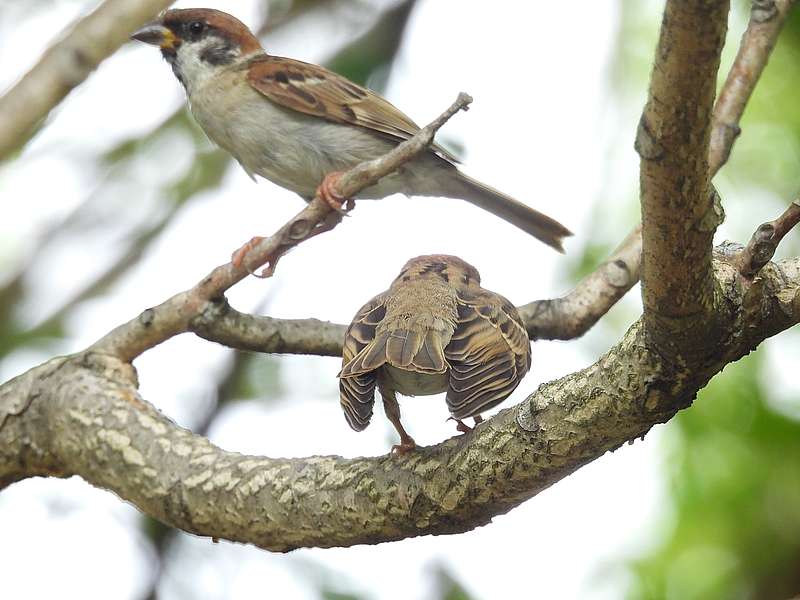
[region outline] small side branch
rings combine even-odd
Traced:
[[[764,223],[758,227],[748,244],[739,256],[738,261],[739,271],[747,280],[752,280],[773,257],[779,244],[785,235],[800,222],[800,200],[794,200],[781,216],[770,222]]]
[[[558,299],[537,301],[522,308],[528,318],[530,335],[542,339],[565,339],[582,335],[601,317],[632,287],[638,282],[641,262],[641,224],[639,224],[608,259],[566,296]],[[747,29],[742,38],[738,53],[715,105],[708,159],[710,178],[727,162],[734,143],[740,131],[739,122],[795,0],[755,0]],[[555,330],[549,328],[556,323],[562,323]],[[627,276],[627,284],[620,285]],[[624,264],[616,263],[619,257]]]
[[[753,0],[749,25],[743,35],[737,55],[716,103],[709,149],[709,168],[713,175],[727,161],[733,144],[740,133],[739,121],[771,54],[783,25],[796,0]]]
[[[564,296],[555,299],[537,300],[518,308],[531,339],[549,339],[568,340],[580,337],[584,334],[618,301],[635,285],[639,278],[641,247],[641,226],[637,226],[623,241],[607,260],[577,284],[575,288]]]
[[[132,320],[118,327],[92,345],[88,351],[111,355],[128,363],[147,350],[178,334],[189,331],[193,320],[209,308],[214,301],[220,300],[228,289],[246,277],[253,270],[271,261],[270,269],[274,269],[276,258],[298,244],[322,231],[333,228],[341,218],[318,196],[304,209],[272,235],[253,245],[246,258],[246,264],[235,265],[231,262],[218,267],[192,288],[177,294],[156,307],[148,309]],[[432,143],[436,131],[456,113],[467,109],[473,98],[462,92],[453,104],[441,115],[411,138],[398,145],[384,156],[362,163],[343,173],[337,182],[337,191],[341,197],[349,198],[391,173],[423,151]]]
[[[106,0],[93,12],[76,23],[63,38],[46,51],[34,67],[0,99],[0,162],[6,158],[29,139],[36,127],[71,90],[83,82],[100,63],[127,41],[129,34],[171,4],[175,0]]]

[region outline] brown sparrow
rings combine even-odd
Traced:
[[[430,255],[410,259],[388,290],[376,296],[361,308],[346,331],[343,352],[343,366],[339,374],[340,403],[349,424],[356,432],[366,429],[372,415],[375,386],[380,390],[386,415],[400,435],[400,444],[393,447],[393,451],[405,452],[415,447],[415,442],[402,426],[396,392],[409,396],[436,394],[446,390],[446,403],[461,432],[471,429],[460,420],[474,416],[476,424],[481,421],[479,413],[497,405],[510,395],[531,367],[531,344],[524,325],[515,307],[504,297],[480,287],[480,276],[476,269],[458,257],[445,255]]]
[[[134,33],[131,38],[160,47],[162,53],[186,91],[192,113],[210,139],[234,156],[250,176],[259,175],[310,200],[319,192],[335,208],[342,206],[331,187],[336,173],[383,154],[418,131],[419,127],[384,98],[322,67],[291,59],[267,55],[256,38],[240,21],[225,12],[209,9],[173,9]],[[493,213],[562,252],[561,240],[572,233],[557,221],[464,174],[456,169],[457,158],[435,143],[432,149],[358,194],[358,198],[381,198],[395,193],[460,198]]]

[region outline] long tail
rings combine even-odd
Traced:
[[[518,201],[507,195],[460,172],[456,171],[459,177],[450,179],[462,189],[453,190],[452,196],[463,199],[498,216],[560,252],[564,252],[561,240],[573,234],[567,228],[554,219]]]

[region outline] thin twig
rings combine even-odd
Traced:
[[[754,233],[748,244],[738,257],[738,265],[739,271],[747,280],[752,280],[773,257],[780,242],[787,233],[800,222],[800,200],[794,200],[779,218],[760,225]]]
[[[0,99],[0,160],[4,160],[12,152],[25,143],[33,133],[35,128],[70,91],[83,82],[98,65],[127,41],[129,34],[171,4],[173,0],[106,0],[94,11],[69,28],[63,38],[46,51],[34,67]]]
[[[531,339],[551,339],[568,340],[580,337],[604,315],[638,281],[641,249],[641,230],[640,225],[629,234],[607,260],[577,284],[575,288],[566,295],[555,299],[537,300],[518,308]]]
[[[236,267],[232,262],[219,266],[192,288],[177,294],[158,306],[146,310],[134,319],[118,327],[92,345],[89,350],[112,355],[129,362],[148,349],[178,334],[189,331],[191,321],[205,310],[212,301],[220,299],[225,291],[246,277],[250,271],[271,261],[285,251],[317,233],[319,227],[335,226],[335,221],[324,223],[332,215],[337,216],[318,196],[303,210],[291,219],[274,234],[254,245],[247,255],[245,263]],[[391,173],[423,151],[431,144],[436,131],[459,110],[466,110],[473,98],[462,92],[453,104],[440,116],[408,140],[404,141],[384,156],[362,163],[343,173],[336,184],[340,196],[349,198]]]
[[[641,263],[641,223],[639,223],[609,258],[565,296],[555,300],[540,300],[522,307],[531,336],[542,339],[569,339],[583,335],[623,296],[638,282]],[[710,177],[714,176],[727,161],[739,131],[739,121],[774,47],[787,16],[794,4],[794,0],[755,0],[749,23],[728,77],[715,104],[708,161]],[[614,268],[615,263],[620,257],[625,267]]]

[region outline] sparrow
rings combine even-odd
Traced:
[[[341,208],[344,199],[336,197],[334,182],[338,174],[363,161],[379,157],[420,130],[412,120],[378,94],[318,65],[267,54],[256,37],[237,18],[215,9],[169,9],[161,17],[132,34],[132,39],[157,46],[185,89],[192,115],[212,141],[230,153],[254,180],[256,174],[311,201],[318,192],[333,208]],[[436,196],[463,199],[498,216],[563,253],[562,239],[572,233],[557,221],[458,171],[456,157],[435,143],[427,151],[356,196],[373,200],[397,193],[420,196]]]
[[[414,258],[407,262],[388,290],[374,297],[358,311],[345,333],[342,368],[339,374],[340,404],[349,425],[358,432],[368,427],[372,414],[375,388],[379,388],[386,416],[400,435],[400,441],[391,451],[403,453],[412,450],[417,445],[401,424],[397,393],[409,396],[437,394],[446,391],[446,404],[460,432],[472,429],[461,421],[469,416],[481,423],[480,413],[497,405],[512,393],[531,367],[531,344],[524,324],[516,308],[505,297],[480,287],[480,276],[476,268],[456,256],[428,255]]]

